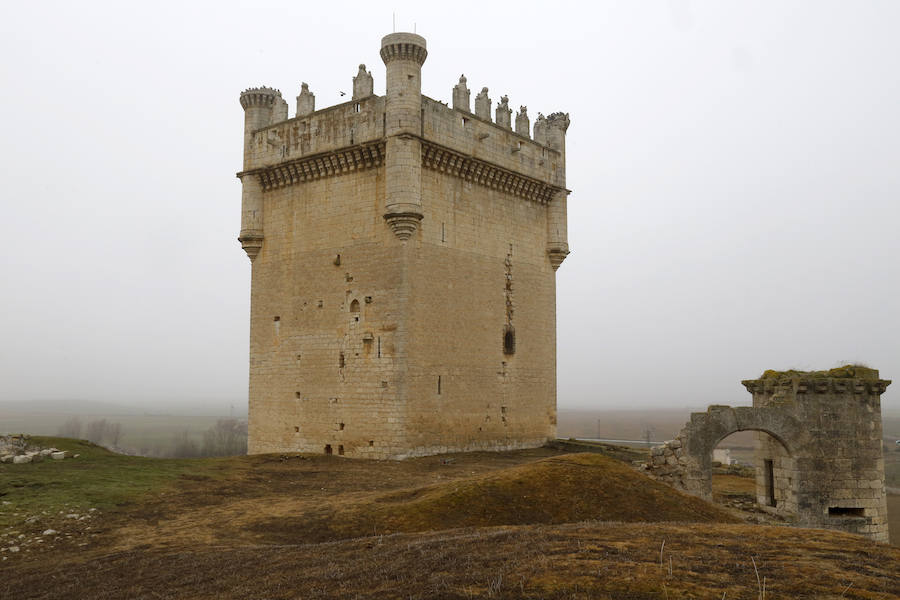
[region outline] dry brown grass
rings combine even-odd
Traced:
[[[594,599],[635,599],[758,598],[754,561],[771,599],[897,599],[900,550],[870,543],[860,537],[830,532],[744,525],[588,523],[486,528],[362,538],[329,543],[285,546],[201,547],[174,552],[143,548],[102,556],[86,564],[70,560],[59,564],[26,564],[11,578],[0,570],[0,596],[19,598],[155,598],[378,599],[489,598]],[[660,565],[660,546],[664,540],[663,561]]]
[[[850,535],[832,532],[732,524],[728,513],[651,481],[624,464],[599,455],[565,455],[547,448],[519,452],[469,454],[394,462],[349,461],[335,457],[282,457],[271,455],[235,460],[229,473],[182,475],[174,484],[121,507],[94,526],[90,547],[45,544],[0,563],[0,598],[348,598],[613,598],[620,599],[758,598],[753,560],[767,583],[767,598],[896,598],[900,585],[900,550]],[[675,519],[694,523],[621,523]]]

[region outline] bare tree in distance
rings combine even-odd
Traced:
[[[106,419],[102,419],[89,422],[86,427],[85,435],[86,439],[96,444],[101,444],[107,427],[107,423]]]
[[[76,416],[68,418],[58,429],[57,434],[60,437],[79,439],[81,437],[82,427],[82,421]]]
[[[107,424],[106,437],[110,445],[115,448],[119,446],[120,441],[122,433],[122,428],[121,423],[116,422]]]
[[[236,419],[219,419],[216,424],[208,429],[204,434],[202,456],[225,456],[242,455],[247,453],[247,445],[248,427],[247,422]]]
[[[200,449],[195,441],[191,439],[189,431],[185,430],[174,434],[174,446],[172,452],[172,456],[178,458],[194,458],[200,456]]]
[[[86,439],[96,444],[114,447],[118,447],[122,434],[122,428],[121,423],[111,423],[104,419],[91,421],[87,424],[85,434]]]

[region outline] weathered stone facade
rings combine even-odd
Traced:
[[[387,70],[386,96],[375,96],[372,75],[360,64],[350,102],[315,111],[314,96],[305,83],[297,99],[297,116],[286,121],[280,92],[269,88],[248,89],[240,96],[245,118],[241,243],[252,262],[249,436],[249,452],[321,452],[371,458],[401,458],[442,452],[539,446],[556,435],[555,271],[568,253],[566,225],[565,144],[568,115],[538,116],[531,140],[524,106],[512,131],[506,101],[501,124],[491,122],[486,88],[476,100],[477,114],[471,114],[465,77],[453,89],[453,108],[421,95],[421,73],[427,54],[425,39],[412,33],[394,33],[382,39],[381,55]]]
[[[706,413],[693,413],[690,421],[674,440],[654,449],[648,469],[651,475],[676,487],[711,500],[711,453],[720,441],[734,432],[748,430],[759,431],[755,456],[757,479],[757,504],[803,525],[845,530],[886,542],[888,537],[880,396],[891,382],[880,379],[877,370],[851,366],[826,372],[767,372],[762,378],[741,382],[753,395],[753,407],[710,406]]]

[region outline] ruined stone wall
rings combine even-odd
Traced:
[[[876,370],[852,366],[825,372],[767,372],[761,379],[742,382],[753,395],[753,407],[710,406],[706,413],[693,413],[690,421],[674,440],[652,450],[648,474],[681,489],[711,500],[711,452],[722,439],[737,431],[754,430],[759,432],[755,461],[758,504],[801,524],[852,531],[882,542],[888,539],[880,401],[880,395],[891,381],[880,380]]]
[[[758,475],[758,495],[765,498],[764,460],[772,460],[775,464],[776,509],[796,515],[800,523],[841,529],[863,534],[880,541],[887,541],[888,534],[880,401],[880,395],[890,382],[880,380],[876,370],[856,367],[829,372],[809,373],[769,373],[764,378],[743,382],[752,395],[755,407],[789,412],[803,424],[808,436],[807,442],[786,458],[769,444],[760,444],[756,456]],[[785,499],[783,507],[777,501],[780,495]]]

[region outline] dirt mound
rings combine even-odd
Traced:
[[[716,506],[645,477],[623,463],[598,454],[582,453],[558,456],[450,482],[388,493],[360,502],[325,507],[311,515],[262,519],[251,525],[252,529],[269,542],[291,543],[329,540],[370,535],[441,530],[454,528],[574,522],[590,520],[631,522],[710,522],[733,523],[737,519]]]

